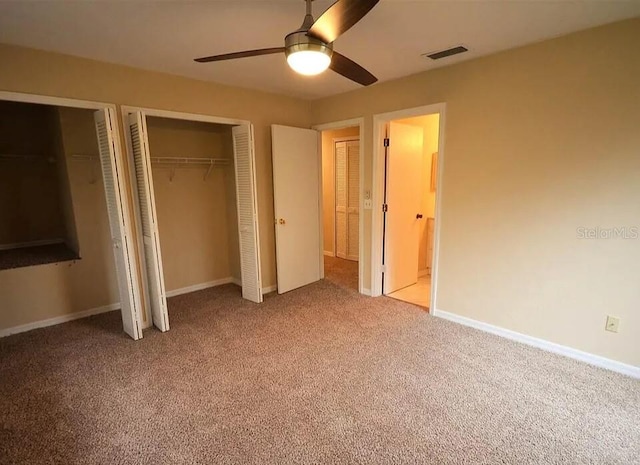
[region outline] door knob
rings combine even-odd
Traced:
[[[419,213],[416,215],[416,219],[422,219],[423,217],[423,215]]]
[[[286,223],[284,219],[280,218],[282,219],[279,219],[279,224],[284,225]]]

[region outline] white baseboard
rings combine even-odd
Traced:
[[[262,292],[263,294],[267,294],[273,292],[277,290],[277,285],[272,285],[270,286],[264,287],[262,288]]]
[[[627,364],[603,357],[578,350],[573,348],[548,341],[472,319],[448,312],[436,309],[433,314],[438,317],[518,342],[581,361],[596,366],[626,375],[640,380],[640,367]]]
[[[208,282],[186,287],[173,290],[166,292],[166,297],[172,297],[197,291],[209,288],[231,283],[236,285],[241,286],[241,280],[237,278],[230,277],[220,279]],[[263,294],[269,293],[277,290],[277,285],[273,285],[271,286],[263,287],[262,290]]]
[[[368,296],[371,296],[371,289],[365,288],[363,288],[361,294]]]
[[[49,239],[24,242],[8,244],[0,244],[0,250],[7,250],[21,248],[48,245],[64,243],[64,239],[58,239]]]
[[[335,255],[333,251],[325,251],[327,250],[323,251],[323,253],[325,256],[329,256],[334,257]]]
[[[166,297],[172,297],[193,292],[209,288],[231,283],[237,283],[233,277],[227,277],[216,280],[185,287],[172,290],[166,292]]]
[[[95,315],[120,309],[120,302],[108,305],[73,313],[30,323],[5,329],[0,329],[0,337],[5,337],[13,334],[17,334],[35,329],[51,326],[91,316]]]

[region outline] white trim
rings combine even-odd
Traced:
[[[120,302],[94,308],[69,314],[51,318],[13,327],[2,329],[0,329],[0,338],[19,333],[30,331],[34,329],[42,328],[68,322],[79,319],[103,313],[114,311],[120,309]]]
[[[390,121],[432,114],[439,114],[438,163],[436,177],[436,203],[435,214],[433,260],[431,270],[431,297],[430,314],[436,306],[440,235],[442,195],[442,185],[445,153],[446,102],[373,115],[373,160],[372,199],[373,207],[372,214],[371,247],[371,288],[372,296],[382,296],[382,236],[383,222],[382,208],[384,188],[384,164],[383,141],[385,137],[384,127]]]
[[[109,108],[116,109],[116,105],[107,103],[73,99],[42,95],[4,91],[0,91],[0,100],[28,103],[32,103],[56,106],[100,110],[98,109]]]
[[[367,296],[372,296],[371,289],[367,288],[363,288],[362,292],[360,293]]]
[[[166,297],[172,297],[202,290],[209,288],[231,283],[237,284],[238,282],[235,278],[231,277],[223,278],[211,281],[193,285],[168,291],[166,291]]]
[[[275,285],[264,287],[262,289],[263,294],[267,294],[273,292],[275,292],[277,289],[277,284]]]
[[[250,120],[233,119],[203,114],[178,112],[158,109],[124,105],[120,107],[122,118],[122,123],[126,136],[128,129],[127,120],[129,114],[140,112],[144,120],[148,117],[159,117],[171,119],[227,125],[232,127],[245,125],[249,126],[250,142],[252,152],[253,162],[255,165],[255,139],[253,126]],[[136,175],[131,163],[133,162],[131,150],[127,147],[128,158],[130,163],[129,168],[129,173],[130,181],[134,195],[133,201],[138,205],[137,190],[135,187],[137,183]],[[258,221],[259,212],[256,205],[256,229],[258,244],[257,243],[258,262],[260,259],[259,237],[260,231]],[[139,248],[138,246],[139,264],[144,262],[142,242],[142,233],[138,234]],[[139,232],[141,223],[140,213],[138,208],[134,208],[134,218]],[[143,298],[148,301],[147,279],[145,277],[143,285]],[[146,305],[146,313],[148,321],[151,322],[150,305]],[[171,291],[164,294],[168,297],[180,294],[170,294],[176,291]],[[261,270],[258,263],[259,281],[261,281]],[[254,189],[257,197],[257,187],[255,187],[257,180],[254,179]],[[145,267],[141,267],[143,272]],[[238,281],[236,284],[241,285]]]
[[[0,250],[6,250],[22,248],[31,247],[64,243],[66,240],[59,238],[55,239],[50,239],[38,240],[26,242],[15,243],[9,244],[0,244]]]
[[[123,115],[136,112],[143,112],[145,116],[159,117],[173,119],[201,122],[229,125],[235,126],[252,124],[247,120],[233,119],[202,114],[194,113],[187,113],[156,109],[123,105],[121,107],[121,111]]]
[[[358,287],[359,293],[365,294],[364,281],[364,213],[364,168],[365,164],[364,143],[364,117],[360,117],[351,119],[315,125],[311,128],[318,131],[319,143],[321,148],[321,131],[336,129],[341,129],[351,127],[358,126],[360,143],[359,152],[360,169],[359,178],[359,232]],[[324,277],[324,266],[322,262],[322,277]],[[321,252],[323,248],[321,240]],[[365,295],[372,295],[370,292]],[[322,227],[321,229],[321,239],[322,237]],[[320,189],[323,187],[320,183]]]
[[[335,257],[335,253],[333,251],[329,251],[325,250],[323,251],[323,255],[333,257]]]
[[[592,365],[629,376],[633,378],[640,379],[640,367],[638,367],[582,351],[576,349],[524,334],[465,317],[452,313],[440,310],[434,310],[433,315],[453,322],[502,337],[547,351],[568,357]]]

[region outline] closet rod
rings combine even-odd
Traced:
[[[225,165],[229,164],[230,160],[223,158],[210,158],[188,157],[151,157],[151,162],[159,164],[188,165]]]
[[[8,161],[11,160],[32,160],[36,161],[41,160],[53,161],[55,159],[52,157],[47,157],[39,155],[14,154],[0,154],[0,160],[4,160]]]

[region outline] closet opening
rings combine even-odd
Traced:
[[[141,338],[140,304],[136,292],[137,284],[135,270],[128,258],[133,247],[128,230],[126,204],[123,200],[122,169],[114,108],[106,104],[16,93],[0,92],[0,282],[3,309],[0,313],[0,335],[6,335],[72,320],[99,313],[121,309],[124,331],[134,339]]]
[[[150,310],[149,321],[162,331],[168,331],[172,309],[177,309],[168,298],[226,284],[236,284],[245,299],[262,302],[255,181],[255,167],[252,126],[247,122],[226,120],[212,117],[145,109],[123,108],[123,116],[134,187],[140,260],[143,270],[143,292],[146,308]]]
[[[374,128],[380,144],[374,148],[375,198],[380,199],[381,209],[374,216],[373,249],[380,259],[378,271],[374,270],[374,283],[377,287],[376,292],[423,307],[430,312],[433,308],[437,280],[437,233],[439,212],[440,188],[439,184],[443,146],[442,141],[444,118],[444,105],[435,105],[428,107],[400,111],[374,117]]]
[[[69,120],[71,110],[53,106],[19,102],[0,101],[0,167],[0,270],[63,262],[80,259],[79,247],[72,201],[68,163],[75,162],[74,154],[70,152],[71,144],[76,140],[71,140]],[[96,147],[88,147],[94,151],[98,151],[94,133],[92,141]],[[89,122],[93,116],[89,111]]]
[[[322,184],[322,230],[325,279],[346,288],[359,291],[360,209],[360,128],[356,125],[338,129],[328,129],[321,132]]]

